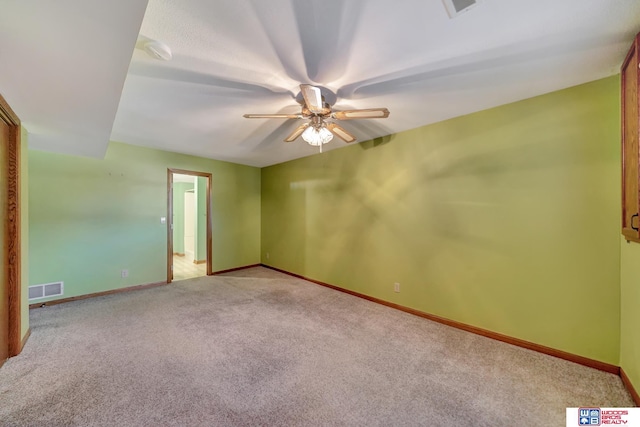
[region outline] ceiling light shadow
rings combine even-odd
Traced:
[[[476,72],[518,65],[529,62],[534,58],[538,61],[542,59],[560,55],[573,54],[578,51],[590,50],[618,43],[624,43],[624,39],[617,34],[611,34],[607,37],[596,36],[569,39],[562,43],[557,43],[557,39],[550,37],[540,38],[523,43],[513,44],[471,54],[420,65],[400,71],[352,83],[344,86],[338,90],[338,97],[348,99],[356,99],[397,93],[402,87],[424,83],[440,78],[469,74]]]
[[[301,123],[299,120],[285,120],[269,133],[265,136],[262,127],[253,132],[252,136],[259,138],[260,142],[251,148],[251,152],[258,152],[269,149],[276,144],[285,144],[284,139],[292,132],[295,127]]]
[[[362,0],[351,0],[340,2],[308,2],[292,1],[293,8],[303,50],[307,76],[312,82],[326,84],[343,76],[348,62],[364,7],[366,2]]]
[[[170,81],[230,89],[246,93],[243,95],[237,92],[234,96],[241,98],[248,98],[254,99],[258,97],[267,97],[277,94],[285,94],[294,99],[295,94],[285,89],[258,84],[238,81],[233,80],[195,71],[182,69],[164,65],[141,63],[132,63],[129,70],[130,74],[138,76]],[[216,69],[215,64],[211,69]],[[227,73],[231,75],[234,73]]]

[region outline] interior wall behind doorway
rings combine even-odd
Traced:
[[[194,192],[196,197],[195,220],[195,242],[194,246],[195,252],[194,258],[199,263],[206,262],[206,197],[207,179],[204,177],[197,177],[195,181]]]
[[[185,192],[194,188],[194,183],[178,182],[174,182],[173,211],[174,217],[173,240],[173,251],[175,255],[182,256],[185,254],[184,239],[184,210]]]
[[[174,173],[173,186],[173,254],[179,256],[187,256],[191,262],[205,263],[207,256],[207,193],[207,177],[192,176]],[[189,180],[193,182],[184,182]]]

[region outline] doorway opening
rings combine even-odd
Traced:
[[[167,233],[168,238],[167,269],[167,281],[180,280],[208,275],[212,275],[211,174],[207,173],[175,169],[168,169],[168,210]]]

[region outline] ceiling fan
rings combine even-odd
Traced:
[[[328,143],[335,135],[349,144],[357,139],[353,135],[337,124],[333,120],[345,120],[379,118],[386,118],[390,114],[388,108],[377,108],[337,111],[333,112],[330,106],[322,95],[320,88],[307,84],[300,84],[302,110],[300,114],[245,114],[244,118],[270,118],[293,119],[304,119],[309,120],[295,129],[284,141],[291,142],[301,136],[309,145],[319,146],[322,151],[322,145]]]

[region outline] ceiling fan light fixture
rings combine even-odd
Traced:
[[[334,135],[324,126],[317,128],[313,126],[309,126],[301,135],[304,140],[310,145],[315,146],[320,146],[327,143],[331,141]]]
[[[386,118],[389,116],[389,110],[385,108],[357,109],[332,112],[331,104],[327,103],[320,88],[307,84],[300,84],[301,93],[296,97],[302,108],[300,114],[244,114],[245,118],[256,118],[305,119],[309,121],[299,126],[283,140],[290,143],[301,136],[304,141],[313,146],[319,147],[322,153],[322,146],[332,140],[335,135],[347,143],[356,141],[355,136],[331,120],[370,119]]]

